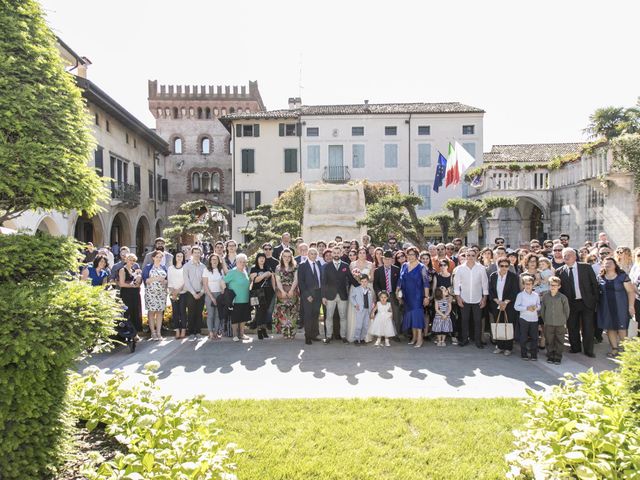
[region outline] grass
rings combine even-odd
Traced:
[[[504,478],[506,470],[504,455],[512,449],[512,430],[522,424],[522,408],[517,399],[324,399],[320,400],[237,400],[207,402],[222,431],[221,441],[237,443],[246,453],[236,456],[239,480],[347,479],[352,480],[411,479],[493,479]]]

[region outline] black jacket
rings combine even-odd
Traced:
[[[578,278],[581,296],[585,307],[592,311],[596,311],[599,298],[599,285],[595,274],[591,266],[585,263],[580,262],[576,262],[573,267],[577,266]],[[556,274],[561,280],[561,285],[560,292],[564,294],[569,300],[570,305],[576,301],[575,297],[571,292],[569,276],[569,268],[566,264],[556,270]]]
[[[311,266],[311,261],[308,261],[300,264],[298,271],[298,286],[301,292],[301,296],[303,297],[307,296],[315,290],[321,288],[321,284],[317,285],[317,278],[313,274]],[[316,270],[320,275],[320,283],[322,280],[322,268],[319,261],[317,259],[315,263]]]
[[[328,300],[334,300],[338,294],[341,300],[348,300],[348,291],[349,285],[358,286],[359,282],[352,275],[348,264],[342,261],[337,271],[334,264],[331,260],[323,266],[322,273],[322,297]]]
[[[514,307],[516,298],[520,290],[520,286],[519,277],[514,273],[508,270],[506,277],[502,300],[511,300],[507,305],[506,313],[509,320],[510,321],[514,322],[517,317],[517,313]],[[498,306],[495,301],[498,297],[497,286],[498,272],[493,272],[489,278],[489,305],[490,311],[497,320],[498,310]]]
[[[381,266],[376,268],[374,272],[373,283],[373,287],[377,297],[380,291],[385,291],[387,290],[385,274],[385,266]],[[394,295],[399,281],[400,270],[396,265],[391,265],[391,276],[390,280],[391,286],[392,291],[387,293]]]
[[[282,244],[280,244],[274,248],[272,254],[273,258],[278,259],[279,261],[280,255],[285,248],[287,248]],[[288,248],[292,251],[292,255],[294,253],[294,249],[292,245],[290,244]]]

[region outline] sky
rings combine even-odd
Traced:
[[[637,22],[640,17],[640,2],[629,0],[540,0],[536,1],[490,0],[391,1],[325,0],[321,2],[248,0],[223,2],[208,0],[41,0],[49,25],[73,50],[93,61],[87,76],[149,127],[155,126],[147,105],[148,79],[157,79],[160,84],[217,85],[248,85],[249,80],[256,80],[267,109],[287,108],[287,98],[300,95],[306,105],[351,103],[442,102],[456,101],[484,109],[484,151],[497,144],[586,141],[583,131],[593,110],[606,106],[633,106],[640,95]]]

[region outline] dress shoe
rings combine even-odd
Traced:
[[[262,340],[264,337],[263,338],[263,333],[262,329],[258,329],[257,331],[258,337],[258,339]]]
[[[322,339],[318,337],[313,337],[315,338],[311,338],[311,340],[316,342],[321,341],[322,341]]]
[[[581,350],[570,349],[570,351],[568,352],[573,353],[581,353]]]
[[[341,335],[333,335],[332,338],[334,340],[340,340],[342,339]]]
[[[401,339],[397,336],[393,336],[395,337],[392,337],[395,342],[401,342]]]
[[[585,353],[586,356],[590,358],[594,358],[597,356],[593,353]]]
[[[342,338],[343,345],[344,344],[349,344],[349,342],[346,338]]]
[[[312,345],[312,341],[309,339],[308,338],[305,342],[306,345]]]
[[[459,347],[463,347],[469,344],[469,341],[465,341],[463,342],[459,342],[458,345]]]
[[[476,347],[479,349],[483,349],[485,348],[484,344],[480,343],[481,344],[476,344]]]
[[[331,339],[329,338],[327,338],[323,340],[323,342],[326,346],[327,345],[331,342]]]

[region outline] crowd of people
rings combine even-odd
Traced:
[[[389,347],[394,340],[420,349],[428,339],[438,347],[474,345],[482,350],[490,340],[495,345],[494,354],[511,355],[517,342],[522,360],[537,361],[539,350],[546,350],[547,363],[561,363],[567,335],[570,352],[594,357],[594,344],[602,341],[605,331],[610,345],[609,356],[617,356],[633,320],[635,329],[640,311],[640,247],[633,252],[623,245],[613,249],[605,232],[596,241],[573,247],[567,234],[542,242],[535,239],[517,249],[508,248],[503,237],[495,238],[493,247],[466,246],[460,237],[449,243],[434,243],[422,251],[391,234],[383,245],[374,245],[367,234],[359,240],[318,240],[308,243],[284,233],[278,245],[264,242],[251,263],[233,240],[184,247],[178,252],[165,251],[165,240],[159,237],[141,262],[126,246],[99,249],[87,248],[82,278],[96,286],[113,285],[118,289],[129,320],[140,333],[142,329],[142,296],[146,307],[150,340],[162,340],[163,313],[169,303],[172,308],[172,325],[177,339],[200,335],[205,311],[208,337],[212,342],[229,335],[236,342],[251,340],[246,328],[255,330],[259,341],[278,335],[292,340],[302,327],[306,344],[338,342],[360,346],[370,342],[377,347]]]

